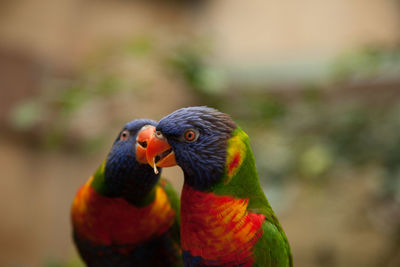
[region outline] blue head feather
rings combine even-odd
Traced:
[[[156,130],[159,131],[166,137],[174,152],[177,163],[183,170],[185,177],[185,183],[199,190],[205,191],[218,182],[223,176],[225,165],[227,140],[230,138],[233,131],[237,126],[229,116],[212,108],[201,106],[203,107],[191,107],[179,109],[163,118],[157,125]],[[198,138],[192,142],[185,141],[184,134],[187,129],[194,129],[198,134]]]
[[[147,195],[158,181],[160,174],[156,175],[151,167],[147,164],[139,163],[136,159],[136,138],[139,131],[143,126],[148,125],[156,126],[156,122],[152,120],[141,119],[139,120],[134,120],[126,124],[117,137],[107,157],[105,168],[105,183],[109,192],[110,192],[109,196],[118,197],[122,197],[133,203],[137,203]],[[121,140],[121,133],[126,130],[129,131],[129,137],[125,140]]]

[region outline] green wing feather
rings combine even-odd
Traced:
[[[171,208],[175,211],[175,215],[176,214],[174,223],[171,228],[171,238],[176,241],[179,245],[180,247],[180,200],[175,190],[169,181],[163,178],[161,178],[159,182],[159,185],[163,188],[166,193],[171,205]]]
[[[262,226],[263,230],[263,234],[260,238],[255,247],[255,266],[265,266],[282,267],[293,266],[291,250],[288,241],[284,232],[261,187],[259,181],[254,158],[249,142],[248,136],[238,127],[234,132],[232,137],[239,136],[244,146],[243,147],[245,157],[242,162],[239,169],[228,182],[222,182],[213,187],[214,193],[220,195],[228,195],[243,199],[248,197],[249,201],[247,209],[251,212],[262,214],[266,217]],[[224,176],[223,181],[227,181]]]
[[[255,262],[254,266],[265,266],[282,267],[293,266],[292,261],[292,257],[289,245],[286,238],[285,234],[275,225],[268,221],[264,221],[262,226],[263,230],[263,234],[257,243],[254,250]]]

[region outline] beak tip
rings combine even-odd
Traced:
[[[156,167],[168,167],[176,165],[175,155],[174,155],[173,151],[168,154],[161,157],[156,164],[155,160],[157,156],[157,155],[161,155],[168,150],[172,148],[171,147],[168,143],[166,139],[161,139],[154,136],[150,139],[150,140],[147,147],[146,154],[146,158],[149,165],[154,169],[154,173],[158,175],[159,171]]]
[[[154,160],[154,157],[153,160],[153,166],[154,172],[156,175],[160,173],[159,172],[158,169]]]

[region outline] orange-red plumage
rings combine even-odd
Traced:
[[[72,208],[72,219],[75,231],[80,237],[99,245],[124,244],[135,245],[165,233],[171,226],[174,222],[175,217],[175,213],[171,206],[165,191],[159,186],[156,187],[155,199],[152,203],[142,208],[133,206],[122,198],[113,198],[105,197],[97,193],[90,185],[93,179],[92,177],[85,185],[80,188],[74,200]]]
[[[237,152],[234,156],[232,161],[230,162],[229,163],[228,169],[227,172],[228,175],[231,176],[234,170],[240,165],[241,161],[241,156],[240,152]]]
[[[265,219],[264,215],[260,214],[252,213],[246,210],[249,199],[239,199],[227,196],[219,196],[212,193],[201,192],[194,189],[187,185],[185,185],[182,192],[181,203],[181,223],[182,249],[189,252],[194,257],[200,256],[205,260],[204,263],[210,262],[216,262],[220,265],[232,263],[238,264],[242,266],[250,266],[255,262],[252,257],[253,247],[258,239],[262,234],[262,223]]]

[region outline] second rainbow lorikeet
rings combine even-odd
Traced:
[[[71,214],[74,240],[79,253],[84,261],[89,266],[182,266],[179,231],[179,199],[172,187],[166,180],[160,178],[160,174],[155,174],[152,168],[146,164],[146,148],[149,140],[155,130],[156,121],[140,119],[132,121],[126,124],[115,141],[107,158],[100,166],[94,175],[79,190],[73,202]]]
[[[182,168],[184,175],[184,185],[181,197],[181,239],[184,262],[185,266],[243,266],[286,267],[293,265],[291,251],[285,234],[260,185],[253,155],[247,134],[227,115],[209,107],[191,107],[180,109],[161,119],[157,125],[156,130],[147,147],[147,159],[150,165],[164,167],[178,165]]]

